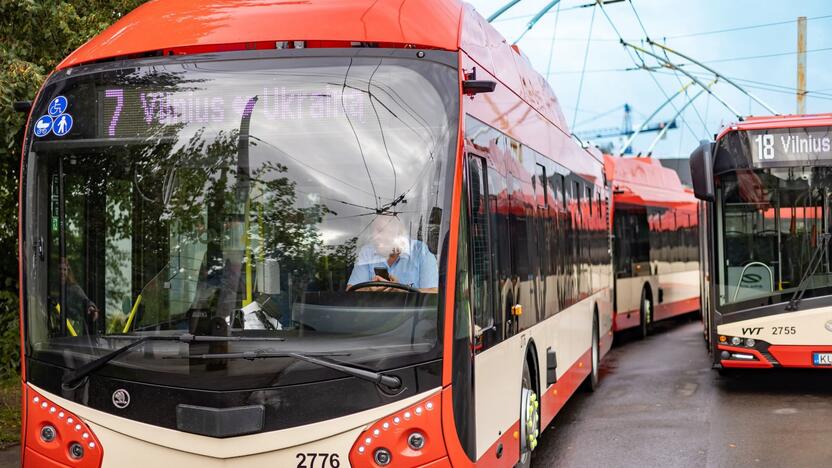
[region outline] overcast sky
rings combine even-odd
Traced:
[[[608,5],[604,8],[617,29],[626,40],[647,48],[636,11],[651,38],[700,61],[739,83],[780,113],[794,113],[796,109],[795,87],[796,83],[797,16],[808,16],[807,31],[807,113],[832,112],[832,0],[632,0]],[[648,72],[643,70],[624,71],[635,66],[634,61],[618,41],[618,37],[599,7],[574,8],[593,0],[563,0],[553,9],[517,43],[540,73],[547,74],[569,123],[576,121],[575,132],[622,126],[624,102],[632,105],[633,127],[637,126],[667,99]],[[705,92],[683,112],[678,129],[669,131],[653,150],[656,157],[687,156],[700,139],[709,138],[725,124],[735,121],[736,116],[712,97]],[[548,4],[551,0],[522,0],[493,23],[511,43],[518,38],[533,15]],[[768,111],[722,81],[712,87],[713,92],[743,115],[764,115]],[[652,75],[667,95],[672,95],[690,80],[666,69]],[[509,1],[504,0],[470,0],[485,18]],[[676,107],[666,106],[655,120],[668,120],[686,103],[684,94],[673,101]],[[645,151],[657,134],[641,135],[634,144],[634,151]],[[577,116],[575,112],[591,23],[591,37]],[[699,68],[692,65],[683,67],[707,84],[713,78]],[[691,97],[701,90],[692,86],[687,90]],[[645,56],[648,65],[655,65],[657,61]],[[710,32],[736,28],[744,29],[714,33]],[[676,63],[687,62],[676,57]]]

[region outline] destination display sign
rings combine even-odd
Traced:
[[[302,121],[308,124],[316,122],[330,122],[347,117],[356,122],[364,122],[369,106],[365,93],[358,90],[328,85],[322,87],[300,86],[295,88],[251,86],[241,85],[231,92],[226,89],[218,90],[162,90],[150,88],[130,88],[114,87],[99,90],[98,98],[101,105],[97,124],[99,137],[110,138],[134,137],[156,135],[160,132],[173,132],[182,127],[191,125],[225,127],[229,125],[238,125],[243,114],[250,113],[254,120],[279,121]]]
[[[826,164],[832,164],[832,127],[816,127],[814,128],[791,128],[755,131],[749,131],[747,135],[752,157],[752,165],[759,167],[810,165],[817,163]]]

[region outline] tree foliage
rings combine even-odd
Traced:
[[[32,100],[46,77],[64,57],[125,14],[140,4],[143,0],[82,0],[66,1],[0,0],[0,252],[17,253],[17,192],[19,177],[20,153],[26,116],[13,110],[14,101]],[[0,263],[0,376],[8,376],[18,365],[17,304],[18,263],[7,254],[6,260]]]

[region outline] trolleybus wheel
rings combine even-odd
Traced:
[[[540,431],[539,408],[539,398],[535,389],[530,367],[529,360],[525,358],[522,378],[521,401],[520,434],[520,459],[515,468],[529,468],[531,465],[531,452],[536,448]]]
[[[646,286],[642,291],[640,305],[640,325],[638,335],[641,340],[647,337],[649,331],[649,327],[652,320],[653,306],[652,299]]]
[[[583,383],[583,387],[586,391],[593,392],[597,389],[599,382],[600,352],[598,316],[596,312],[593,319],[591,354],[591,371],[589,376]]]

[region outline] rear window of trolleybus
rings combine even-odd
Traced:
[[[458,84],[453,53],[413,51],[367,56],[348,52],[334,56],[242,59],[147,61],[91,73],[59,73],[44,88],[33,118],[26,172],[26,244],[34,259],[26,265],[28,356],[72,369],[145,335],[179,334],[283,337],[284,341],[224,343],[222,352],[279,351],[332,354],[339,360],[379,371],[435,358],[438,352],[440,273],[448,225],[450,173],[458,126]],[[344,375],[287,359],[231,360],[220,366],[188,358],[192,353],[216,353],[217,347],[157,341],[120,356],[100,372],[117,377],[214,388],[285,384]]]
[[[790,301],[805,273],[805,298],[832,294],[832,257],[825,245],[832,227],[832,131],[826,127],[730,132],[719,142],[715,157],[716,191],[716,269],[718,284],[718,302],[725,312]],[[810,264],[813,256],[818,258],[816,267]]]

